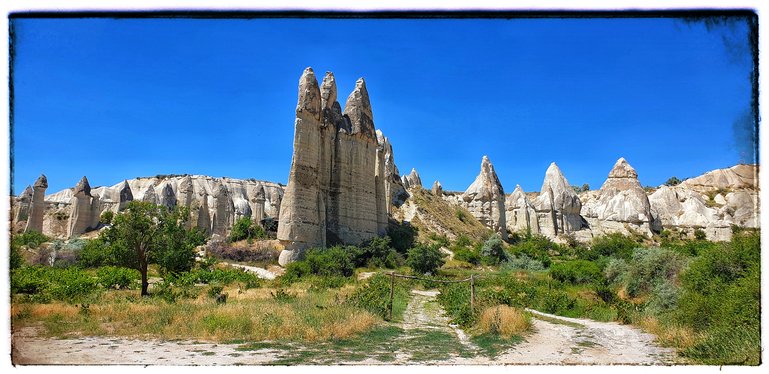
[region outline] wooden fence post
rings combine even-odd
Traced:
[[[470,279],[470,288],[471,296],[470,298],[471,312],[474,313],[475,297],[475,295],[474,274],[471,274]]]
[[[395,273],[391,271],[390,294],[388,307],[389,305],[389,316],[388,320],[392,321],[393,306],[394,292]]]

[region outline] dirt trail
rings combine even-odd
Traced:
[[[654,337],[631,326],[555,316],[532,310],[533,332],[521,343],[512,346],[495,357],[485,357],[460,328],[449,324],[448,318],[436,299],[438,290],[422,291],[414,290],[399,327],[403,332],[390,341],[392,358],[383,362],[376,356],[382,353],[367,351],[350,353],[350,358],[340,354],[330,364],[370,365],[393,364],[409,365],[422,364],[455,365],[556,364],[616,364],[661,365],[673,363],[675,355],[671,349],[657,347]],[[240,344],[220,344],[191,341],[167,341],[96,337],[65,339],[42,338],[34,328],[26,328],[13,333],[13,356],[17,364],[128,364],[151,365],[259,365],[279,363],[281,358],[302,351],[298,346],[287,351],[285,347],[275,347],[251,350],[239,350]],[[316,364],[329,362],[309,359],[291,364]]]

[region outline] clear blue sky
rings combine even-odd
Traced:
[[[516,19],[512,20],[274,19],[232,20],[170,19],[23,19],[12,22],[16,36],[14,68],[14,193],[18,193],[41,173],[48,175],[49,193],[73,186],[85,174],[93,186],[114,184],[124,179],[159,174],[198,174],[288,182],[298,80],[304,68],[311,65],[320,78],[326,70],[335,72],[342,106],[358,77],[366,77],[376,124],[392,141],[396,163],[403,175],[415,166],[427,188],[438,178],[447,190],[465,190],[478,174],[482,156],[488,154],[508,194],[519,184],[527,191],[539,191],[548,164],[557,162],[572,185],[588,184],[599,189],[617,158],[624,157],[636,168],[643,185],[659,185],[671,176],[688,177],[745,161],[746,140],[734,127],[751,107],[750,71],[752,67],[747,25],[739,22],[711,28],[674,19]]]

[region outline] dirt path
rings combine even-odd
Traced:
[[[675,354],[671,349],[661,348],[654,343],[654,337],[631,326],[555,316],[532,310],[533,332],[518,344],[511,344],[494,358],[484,355],[462,330],[449,324],[448,318],[436,299],[438,292],[434,290],[424,291],[414,290],[401,323],[384,326],[388,335],[368,344],[375,336],[365,337],[360,341],[338,347],[333,342],[311,345],[258,343],[250,348],[240,344],[220,344],[192,341],[167,341],[98,337],[86,337],[70,339],[53,339],[39,337],[35,328],[26,328],[13,333],[13,354],[16,364],[118,364],[151,365],[246,365],[295,364],[402,365],[431,364],[444,365],[567,364],[621,364],[656,365],[673,363]]]

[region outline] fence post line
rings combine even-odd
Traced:
[[[470,283],[471,299],[470,297],[471,312],[475,313],[474,312],[475,298],[474,274],[471,274],[470,279]]]
[[[391,278],[390,287],[389,304],[389,320],[392,321],[393,306],[394,292],[395,272],[391,272],[390,274]]]

